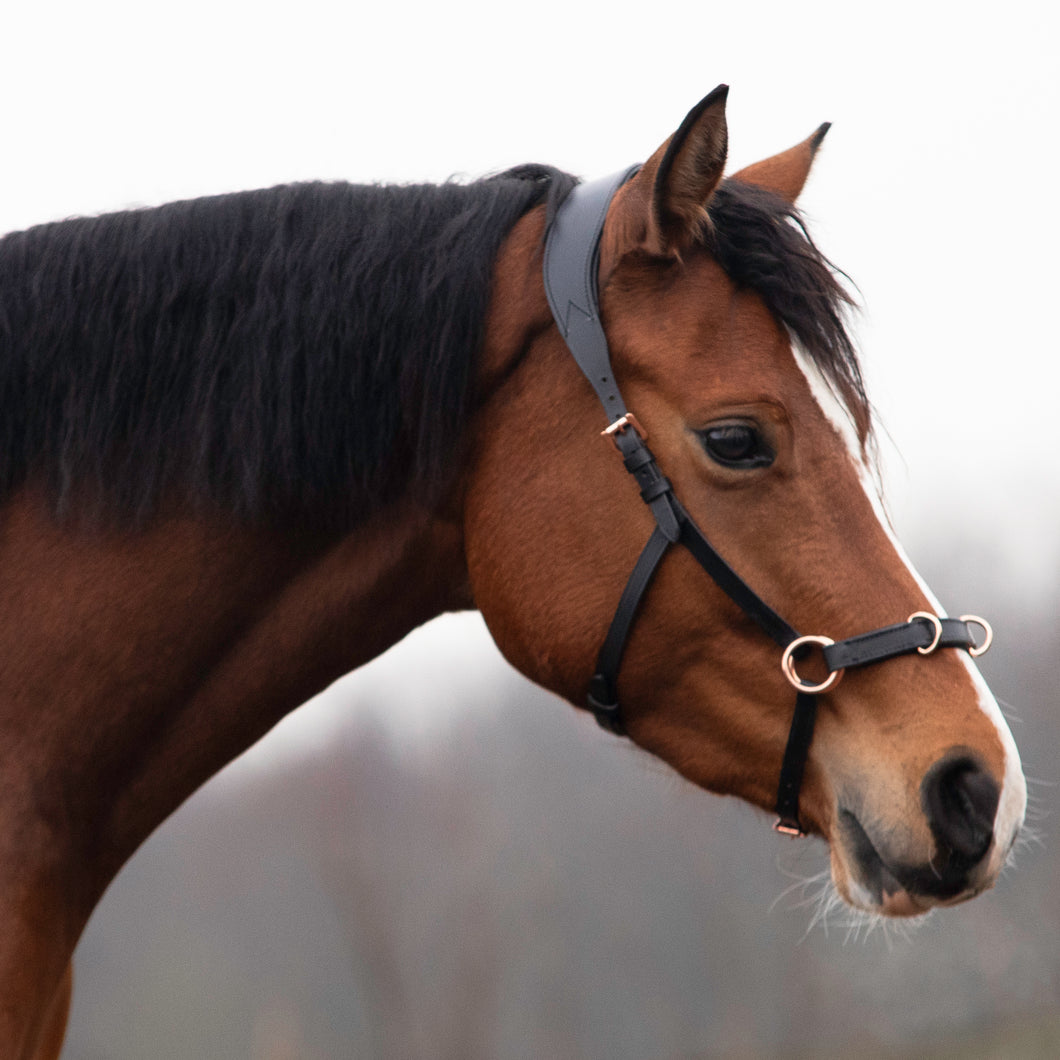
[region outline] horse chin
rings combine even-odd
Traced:
[[[923,867],[886,860],[857,817],[848,811],[841,811],[839,835],[831,842],[831,868],[833,881],[839,894],[848,905],[871,914],[895,918],[912,918],[921,916],[939,907],[957,905],[974,897],[990,885],[976,879],[978,874],[970,871],[938,873],[928,858]]]
[[[833,881],[839,894],[848,905],[864,913],[892,918],[914,918],[922,916],[931,911],[939,902],[912,894],[895,881],[891,885],[894,890],[889,890],[886,885],[878,892],[860,880],[838,873],[833,864]]]

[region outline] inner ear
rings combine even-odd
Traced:
[[[727,154],[727,128],[725,113],[728,86],[720,85],[690,111],[677,131],[657,153],[662,152],[654,178],[653,204],[654,224],[664,245],[678,249],[692,240],[706,220],[706,204],[722,176]]]
[[[618,192],[608,217],[601,249],[601,276],[605,275],[627,253],[638,249],[658,257],[678,257],[698,239],[703,228],[708,223],[707,204],[723,173],[727,152],[727,132],[725,109],[728,86],[720,85],[690,111],[677,131],[655,151],[633,179]]]
[[[725,113],[728,86],[720,85],[691,110],[673,136],[661,146],[645,167],[644,178],[652,181],[651,213],[647,225],[648,248],[651,252],[670,256],[679,254],[694,242],[708,221],[706,206],[722,177],[727,155],[727,127]]]

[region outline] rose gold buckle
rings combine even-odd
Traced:
[[[775,832],[797,839],[805,838],[807,834],[798,824],[794,824],[784,818],[778,817],[772,827]]]
[[[619,433],[623,433],[628,427],[632,427],[641,438],[646,441],[648,437],[646,432],[641,425],[633,413],[628,412],[616,420],[601,432],[601,436],[613,436]]]

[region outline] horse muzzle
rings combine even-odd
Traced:
[[[953,905],[971,898],[994,885],[1018,833],[1017,825],[1009,836],[995,833],[1002,788],[970,752],[955,749],[929,768],[920,786],[920,803],[930,844],[917,843],[908,837],[925,830],[892,826],[839,804],[836,833],[832,840],[834,878],[842,896],[854,907],[889,916],[916,916],[942,905]]]

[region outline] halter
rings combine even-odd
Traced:
[[[834,687],[846,669],[860,667],[915,652],[928,656],[940,648],[962,647],[975,657],[989,649],[993,634],[987,621],[969,614],[955,619],[917,610],[904,622],[838,641],[822,636],[802,636],[762,600],[721,557],[677,498],[646,443],[647,436],[625,405],[614,378],[606,336],[599,318],[598,291],[599,242],[612,196],[640,168],[635,166],[610,177],[575,187],[556,213],[547,233],[544,256],[544,283],[552,314],[577,364],[595,390],[610,423],[602,433],[613,440],[655,519],[655,526],[630,575],[601,648],[586,703],[602,727],[620,736],[625,734],[617,692],[617,680],[626,642],[641,602],[666,552],[677,543],[687,548],[711,578],[781,649],[781,671],[796,691],[796,702],[780,772],[774,829],[789,835],[805,836],[798,814],[799,792],[814,730],[818,695]],[[799,676],[796,665],[813,647],[819,648],[829,676],[815,685]],[[973,626],[982,629],[982,644],[973,636]]]

